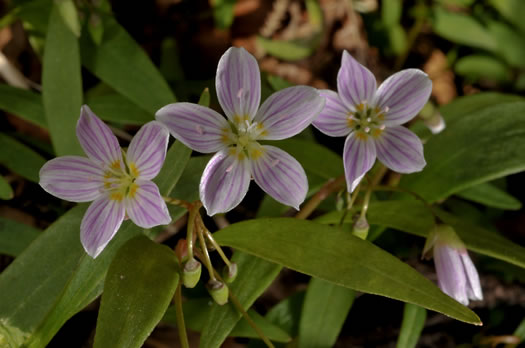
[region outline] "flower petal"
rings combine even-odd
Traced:
[[[329,90],[320,90],[320,96],[325,97],[326,103],[320,114],[312,123],[316,128],[325,134],[333,137],[346,136],[352,131],[352,127],[349,121],[349,110],[341,101],[337,93]]]
[[[231,153],[234,149],[225,149],[214,155],[208,163],[201,178],[200,185],[200,198],[209,216],[219,213],[224,213],[236,207],[242,200],[246,194],[248,189],[251,175],[250,170],[250,163],[248,159],[235,153]]]
[[[194,150],[204,153],[211,153],[216,152],[226,147],[225,141],[223,135],[231,129],[227,121],[222,115],[211,109],[197,104],[187,103],[176,103],[167,105],[156,112],[156,119],[166,126],[172,135],[187,146]]]
[[[365,101],[369,103],[373,100],[376,89],[376,80],[373,74],[364,66],[358,62],[345,50],[343,53],[341,67],[339,70],[337,78],[338,93],[341,100],[348,108],[354,111],[356,106]]]
[[[80,234],[81,242],[85,250],[91,257],[96,258],[103,250],[116,233],[120,227],[124,218],[124,205],[122,201],[110,199],[108,195],[104,195],[93,202],[87,210],[82,220],[80,228]]]
[[[262,155],[252,161],[252,174],[257,184],[268,194],[280,203],[293,207],[298,210],[300,205],[304,200],[306,196],[308,188],[307,178],[304,170],[298,161],[286,152],[274,146],[261,146]]]
[[[157,176],[165,160],[169,137],[169,130],[157,121],[151,121],[144,125],[137,133],[131,141],[127,153],[126,159],[128,166],[135,178],[139,178],[149,180]]]
[[[463,266],[458,251],[445,245],[436,245],[434,248],[434,259],[438,280],[438,285],[442,291],[464,305],[468,305],[468,300],[466,290],[466,279],[463,270]]]
[[[373,141],[371,137],[362,132],[358,132],[354,131],[348,135],[344,145],[344,149],[343,158],[345,170],[345,174],[348,190],[352,193],[363,177],[372,167],[376,158],[376,149]]]
[[[217,96],[220,104],[225,113],[231,121],[235,121],[235,116],[251,120],[254,116],[260,103],[260,91],[261,87],[259,66],[255,58],[243,48],[231,47],[223,54],[218,64],[216,79],[216,86]]]
[[[89,158],[107,165],[124,170],[124,164],[122,160],[122,154],[119,142],[108,126],[95,115],[87,105],[82,105],[81,112],[76,129],[76,133],[79,141],[84,151]]]
[[[151,228],[160,225],[166,225],[171,222],[171,218],[167,208],[166,204],[160,194],[156,184],[148,180],[137,180],[135,182],[136,186],[132,186],[131,192],[124,200],[124,204],[126,213],[133,222],[137,225],[144,228]]]
[[[418,69],[406,69],[394,74],[382,83],[377,91],[374,104],[382,110],[389,109],[386,113],[384,123],[387,125],[400,125],[412,119],[423,107],[429,99],[432,88],[432,83],[427,74]]]
[[[254,121],[262,125],[264,130],[259,138],[267,140],[278,140],[291,137],[299,133],[303,130],[319,115],[325,104],[325,100],[316,89],[306,86],[295,86],[284,89],[273,94],[267,98],[255,116]]]
[[[475,267],[466,250],[463,250],[460,254],[461,259],[463,263],[464,269],[466,274],[467,284],[467,294],[469,299],[474,300],[483,300],[483,296],[478,273]]]
[[[92,201],[99,197],[104,186],[104,172],[102,168],[89,159],[84,157],[74,156],[63,156],[51,160],[45,163],[40,170],[40,179],[39,183],[44,190],[53,195],[61,199],[74,202],[87,202]]]
[[[423,153],[423,146],[418,136],[403,126],[396,126],[392,127],[387,127],[379,136],[375,138],[378,159],[389,168],[400,173],[411,173],[421,171],[426,164]]]

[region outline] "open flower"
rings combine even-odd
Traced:
[[[126,215],[137,225],[144,228],[170,223],[171,219],[164,201],[160,194],[157,186],[151,181],[160,171],[166,155],[169,133],[165,127],[156,121],[149,122],[141,128],[132,140],[126,154],[121,150],[118,141],[109,128],[85,104],[82,108],[76,131],[78,139],[88,158],[77,156],[62,156],[49,161],[40,169],[40,185],[47,192],[62,199],[74,202],[93,202],[87,210],[81,222],[80,231],[82,245],[88,254],[94,258],[98,256],[118,230]]]
[[[320,115],[312,124],[322,132],[330,136],[347,136],[344,148],[343,159],[348,190],[352,192],[366,173],[374,164],[376,157],[388,168],[401,173],[410,173],[422,170],[426,163],[423,156],[423,147],[421,141],[414,133],[400,125],[412,119],[422,108],[429,98],[432,87],[431,81],[425,73],[417,69],[407,69],[396,73],[383,82],[377,90],[375,77],[370,71],[355,60],[348,52],[344,51],[340,70],[337,77],[338,93],[328,90],[322,90],[320,94],[326,98],[326,104]]]
[[[425,247],[424,254],[429,252],[433,247],[433,254],[438,280],[438,284],[442,291],[464,305],[468,305],[469,300],[482,300],[483,298],[479,277],[476,269],[464,245],[450,225],[439,225],[432,230],[428,237]]]
[[[259,144],[259,140],[280,140],[294,136],[307,127],[323,108],[324,100],[314,88],[303,86],[291,87],[272,94],[259,109],[260,97],[260,74],[257,60],[244,49],[232,47],[226,51],[219,61],[216,78],[216,89],[219,102],[228,119],[209,108],[191,103],[176,103],[165,106],[156,113],[156,118],[168,128],[173,136],[194,150],[204,153],[216,153],[205,168],[200,184],[200,198],[209,215],[229,211],[240,203],[247,192],[251,177],[267,193],[281,203],[297,208],[305,199],[308,185],[305,173],[301,165],[290,155],[277,147]]]

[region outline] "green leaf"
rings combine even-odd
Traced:
[[[439,7],[435,7],[434,11],[433,30],[439,35],[453,42],[479,48],[485,49],[494,52],[498,50],[498,44],[491,34],[484,28],[484,26],[471,16],[457,13],[449,12]]]
[[[54,2],[55,3],[63,21],[71,31],[77,38],[80,37],[81,31],[81,27],[77,11],[75,4],[72,0],[59,0]]]
[[[488,2],[498,10],[506,19],[524,32],[525,32],[525,23],[523,20],[523,13],[525,13],[525,3],[521,0],[489,0]]]
[[[488,27],[488,29],[495,38],[498,44],[499,50],[499,56],[502,56],[511,66],[523,68],[525,67],[525,45],[523,41],[523,34],[507,25],[503,22],[497,21],[490,21]]]
[[[510,69],[501,61],[493,56],[473,54],[460,58],[456,63],[454,69],[457,74],[471,78],[478,81],[481,78],[489,79],[502,82],[508,81],[510,79],[511,73]]]
[[[343,174],[344,172],[343,162],[341,157],[327,148],[314,142],[297,139],[286,139],[286,140],[275,142],[275,145],[287,152],[299,161],[306,171],[317,175],[325,179],[329,179],[337,177]]]
[[[205,88],[202,93],[199,99],[198,104],[204,106],[209,107],[210,101],[210,93],[208,88]]]
[[[202,331],[212,307],[210,298],[201,298],[197,299],[193,299],[183,302],[183,308],[184,316],[187,329],[198,332]],[[287,342],[291,340],[290,336],[284,331],[263,317],[254,310],[248,309],[248,313],[252,319],[268,338],[277,342]],[[229,336],[236,337],[259,338],[257,334],[246,321],[241,319],[230,333]],[[162,321],[170,324],[176,326],[176,309],[172,305],[166,312]]]
[[[4,84],[0,84],[0,108],[8,112],[18,116],[39,126],[46,128],[47,124],[44,114],[44,110],[42,102],[42,98],[39,94],[26,90],[14,87]]]
[[[318,0],[305,0],[305,4],[308,15],[309,22],[315,31],[320,31],[322,28],[324,15],[323,17],[323,11]]]
[[[280,266],[266,261],[257,257],[236,251],[231,259],[238,264],[239,273],[236,279],[229,287],[231,292],[237,297],[239,301],[245,309],[249,308],[253,303],[271,283],[275,279],[281,268]],[[230,303],[220,306],[214,303],[202,332],[200,342],[200,347],[211,348],[220,346],[241,318],[242,314]]]
[[[453,123],[449,123],[444,131],[428,140],[425,146],[425,156],[427,164],[423,172],[403,176],[400,185],[405,188],[420,194],[426,201],[433,202],[443,199],[455,193],[475,185],[525,170],[525,127],[516,126],[525,124],[525,102],[517,102],[496,105],[484,108],[473,113],[458,117]]]
[[[234,6],[237,0],[213,0],[212,2],[213,10],[213,14],[216,26],[221,29],[225,29],[230,27],[233,22],[234,18]]]
[[[79,155],[83,153],[76,137],[75,131],[82,103],[82,85],[79,49],[77,39],[64,22],[58,9],[55,5],[51,13],[45,46],[45,51],[43,60],[42,83],[42,95],[46,118],[56,156],[71,155]]]
[[[399,348],[415,348],[418,341],[426,319],[426,310],[419,306],[408,303],[406,303],[404,307],[404,311],[402,324],[396,347]]]
[[[299,346],[302,348],[321,348],[325,347],[329,348],[334,345],[354,300],[355,295],[354,291],[320,279],[313,277],[310,281],[304,301],[299,327]]]
[[[520,210],[522,205],[521,202],[514,197],[490,183],[484,183],[477,185],[458,192],[456,195],[462,198],[491,207],[509,210]]]
[[[157,244],[142,235],[130,240],[119,249],[109,267],[105,282],[97,323],[94,347],[141,347],[148,336],[162,318],[172,299],[179,282],[179,266],[175,253],[169,247]]]
[[[13,198],[14,197],[14,193],[12,188],[8,181],[1,175],[0,176],[0,199],[5,200],[9,200]]]
[[[401,19],[402,11],[402,0],[382,0],[381,5],[381,15],[383,24],[387,27],[393,27],[399,24]]]
[[[39,173],[40,169],[46,162],[44,158],[30,148],[11,137],[4,134],[0,133],[0,153],[0,164],[1,164],[30,181],[35,182],[39,182]]]
[[[81,46],[82,62],[85,67],[109,86],[152,115],[159,109],[167,104],[177,101],[168,85],[152,62],[142,49],[112,17],[101,17],[104,25],[104,37],[100,45],[96,45],[85,34],[81,40]]]
[[[104,280],[111,260],[120,246],[133,237],[142,233],[142,229],[128,221],[124,222],[118,232],[102,253],[95,259],[90,258],[84,251],[80,243],[79,235],[80,223],[87,207],[85,203],[70,210],[48,228],[0,275],[0,335],[13,338],[16,343],[12,347],[18,347],[24,344],[30,347],[44,347],[67,320],[94,300],[101,294]],[[165,165],[157,177],[161,194],[168,195],[170,190],[180,177],[171,173],[182,171],[188,158],[173,158],[177,148],[171,148],[167,157],[172,160],[169,165]]]
[[[28,225],[17,222],[16,221],[0,217],[0,253],[3,254],[15,257],[19,255],[42,231]]]
[[[97,116],[106,121],[109,121],[121,124],[126,124],[141,125],[153,120],[153,115],[145,111],[125,97],[119,94],[107,94],[105,95],[97,95],[86,98],[86,102]]]
[[[456,232],[470,250],[508,262],[521,267],[525,268],[525,248],[522,247],[510,241],[498,234],[471,223],[453,215],[440,210],[436,210],[439,216],[444,222],[453,226]],[[424,204],[418,201],[410,200],[394,200],[390,201],[371,202],[367,214],[367,219],[369,224],[393,228],[405,232],[419,236],[426,237],[434,222],[432,214]],[[314,221],[325,224],[338,224],[342,216],[342,212],[331,212],[320,217]],[[351,217],[346,216],[345,222],[351,222]]]
[[[513,335],[519,337],[519,343],[525,341],[525,317],[518,326],[514,332]],[[513,345],[509,345],[505,346],[505,348],[513,348],[518,346],[517,344]]]
[[[395,257],[372,244],[340,230],[310,221],[287,218],[264,218],[233,224],[215,234],[217,242],[285,266],[294,270],[320,278],[351,289],[384,296],[419,305],[442,313],[459,320],[474,324],[481,324],[479,318],[471,311],[444,294],[430,281],[413,269]]]
[[[268,39],[259,35],[256,40],[256,44],[269,54],[278,58],[289,61],[297,61],[308,57],[313,54],[319,42],[318,35],[309,40],[276,40]]]
[[[163,168],[156,178],[153,180],[159,188],[159,191],[163,194],[169,194],[175,187],[182,175],[190,158],[191,150],[179,141],[176,141],[170,148],[166,155]],[[186,185],[186,181],[181,181]]]
[[[506,94],[491,92],[484,92],[468,96],[461,97],[448,104],[441,107],[439,112],[445,117],[448,126],[454,120],[460,119],[464,115],[474,113],[483,109],[494,105],[520,101],[525,101],[525,98],[515,95]]]

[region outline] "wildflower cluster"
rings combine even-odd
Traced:
[[[290,87],[273,94],[260,105],[261,93],[260,71],[256,59],[242,48],[231,47],[219,60],[216,77],[217,98],[226,117],[207,107],[185,102],[170,104],[157,111],[155,120],[144,125],[132,140],[127,150],[123,150],[109,128],[87,106],[83,106],[77,126],[77,137],[87,157],[67,156],[56,158],[46,163],[40,171],[40,185],[48,192],[60,198],[75,202],[92,202],[83,218],[80,229],[82,245],[90,256],[97,257],[114,236],[125,217],[144,229],[172,222],[164,198],[151,180],[159,173],[165,159],[169,133],[191,149],[203,153],[214,153],[202,175],[199,188],[200,200],[209,215],[228,212],[245,198],[252,177],[260,188],[279,202],[299,210],[308,192],[307,176],[300,163],[280,148],[260,142],[286,139],[299,133],[311,124],[329,136],[346,137],[343,156],[347,189],[351,193],[374,164],[376,157],[388,168],[401,173],[410,173],[422,170],[426,163],[420,138],[402,125],[417,115],[429,98],[432,84],[427,75],[418,69],[407,69],[392,75],[377,88],[374,75],[345,51],[337,79],[337,92],[304,86]],[[438,242],[434,250],[442,290],[464,303],[468,302],[467,298],[481,298],[479,287],[476,287],[472,265],[460,249],[445,249]],[[207,254],[205,237],[214,244],[198,213],[201,202],[184,205],[190,212],[184,258],[184,285],[194,286],[200,277],[201,264],[193,258],[193,244],[198,236],[201,249],[200,253],[210,274],[209,292],[225,301],[222,283],[216,279]],[[234,278],[237,266],[230,264],[218,248],[228,267],[228,278]],[[452,272],[459,262],[446,260],[462,259],[464,271]],[[463,280],[452,289],[450,277]]]

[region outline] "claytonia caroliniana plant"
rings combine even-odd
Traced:
[[[464,305],[468,305],[469,300],[482,300],[483,298],[479,277],[476,269],[464,245],[451,226],[445,225],[437,225],[430,233],[427,239],[423,253],[425,255],[432,249],[438,280],[438,284],[442,291]]]
[[[247,193],[251,177],[267,193],[279,202],[297,209],[305,198],[308,186],[304,170],[297,160],[277,147],[258,144],[262,140],[279,140],[291,137],[304,130],[321,111],[325,102],[316,89],[305,86],[291,87],[272,94],[259,108],[261,87],[259,68],[256,59],[243,48],[232,47],[226,51],[219,61],[216,77],[216,87],[218,99],[227,119],[210,108],[190,103],[176,103],[165,106],[156,113],[156,118],[166,126],[174,137],[192,149],[204,153],[216,153],[205,168],[200,184],[200,198],[209,215],[227,212],[239,204]]]
[[[77,136],[81,146],[88,157],[72,156],[58,157],[47,162],[40,170],[40,186],[49,193],[62,199],[74,202],[93,202],[87,210],[81,222],[80,231],[82,245],[88,254],[94,258],[98,256],[113,237],[127,215],[139,227],[147,228],[170,223],[171,217],[155,183],[151,181],[159,172],[165,159],[169,136],[167,129],[158,122],[152,121],[144,125],[133,138],[126,153],[120,147],[118,141],[109,128],[85,104],[81,109],[80,117],[76,129]]]
[[[343,157],[348,190],[352,192],[366,173],[374,164],[376,157],[387,167],[399,173],[409,173],[421,171],[426,163],[423,156],[423,146],[418,136],[401,125],[415,117],[429,99],[432,87],[431,81],[425,73],[417,69],[406,69],[392,75],[376,89],[376,80],[372,73],[365,67],[356,61],[348,52],[344,51],[341,66],[337,78],[338,93],[328,90],[322,90],[320,94],[326,98],[326,105],[317,119],[312,124],[322,132],[330,136],[346,136]]]

